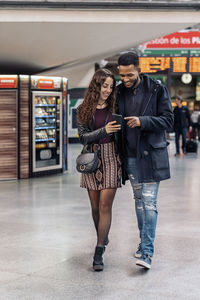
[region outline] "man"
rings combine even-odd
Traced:
[[[149,76],[140,74],[139,62],[139,58],[136,53],[128,52],[120,56],[118,61],[120,78],[122,82],[119,86],[117,97],[118,113],[122,115],[124,119],[122,124],[120,150],[123,162],[123,185],[128,177],[131,183],[135,200],[135,206],[140,237],[140,242],[134,257],[138,258],[136,265],[149,269],[151,268],[151,263],[154,252],[154,243],[157,219],[157,197],[159,182],[170,177],[169,164],[165,129],[171,129],[173,125],[173,115],[170,98],[167,89],[157,81],[150,78]]]
[[[176,101],[175,101],[177,106],[174,109],[174,124],[175,138],[176,148],[176,152],[175,156],[179,156],[180,154],[180,135],[182,135],[182,154],[186,153],[185,152],[186,142],[186,138],[188,129],[191,124],[190,114],[188,109],[187,107],[182,105],[182,100],[180,97],[176,97]]]

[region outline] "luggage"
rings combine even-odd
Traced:
[[[198,144],[196,140],[187,140],[186,143],[186,153],[197,153],[198,148]]]
[[[190,141],[193,137],[193,131],[192,130],[188,130],[187,135],[187,136]]]

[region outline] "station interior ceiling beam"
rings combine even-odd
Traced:
[[[87,81],[83,80],[84,73],[90,74],[89,70],[93,67],[95,62],[125,50],[135,47],[144,42],[176,31],[193,25],[199,23],[200,17],[200,12],[194,9],[189,11],[181,9],[179,10],[166,9],[162,10],[128,9],[67,9],[63,10],[57,9],[0,9],[0,39],[1,43],[0,52],[0,73],[33,74],[37,74],[61,76],[65,76],[69,78],[70,87],[80,86]]]

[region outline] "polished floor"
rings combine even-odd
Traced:
[[[79,175],[75,171],[75,159],[80,149],[80,145],[69,145],[69,171],[65,174],[27,180],[0,182],[0,285],[0,300],[94,300],[127,300],[131,299],[144,300],[180,299],[195,300],[200,300],[200,155],[189,155],[182,157],[174,157],[174,140],[169,149],[171,165],[172,178],[161,183],[159,193],[158,207],[159,211],[155,250],[151,271],[146,271],[136,266],[133,254],[138,242],[138,233],[130,183],[118,190],[113,209],[113,221],[110,236],[110,241],[105,254],[105,270],[100,273],[93,272],[91,267],[93,252],[95,245],[95,233],[92,222],[87,194],[85,190],[79,188]]]

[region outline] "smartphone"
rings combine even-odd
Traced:
[[[122,123],[122,115],[116,114],[112,114],[112,121],[116,121],[117,123],[117,124],[121,125]]]

